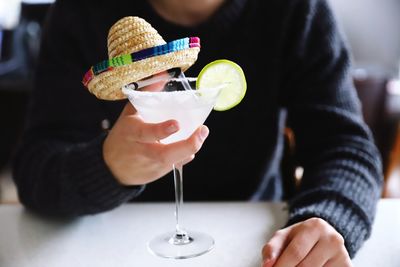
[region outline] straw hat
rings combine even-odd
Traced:
[[[126,98],[121,89],[125,85],[135,82],[152,75],[173,68],[179,68],[183,71],[187,70],[197,59],[198,54],[200,50],[200,40],[196,37],[183,38],[170,42],[166,43],[154,28],[147,22],[143,19],[138,17],[126,17],[121,19],[113,25],[109,31],[108,38],[108,48],[109,60],[105,60],[93,66],[85,75],[82,82],[96,98],[107,100],[117,100]]]

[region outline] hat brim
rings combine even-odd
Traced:
[[[189,67],[193,65],[197,59],[200,49],[198,46],[185,49],[162,55],[155,56],[131,63],[127,65],[117,67],[110,69],[95,76],[93,78],[87,85],[90,92],[100,99],[107,100],[119,100],[127,98],[122,91],[122,87],[126,85],[140,80],[150,76],[167,70],[173,68],[181,68],[182,71],[186,71]]]

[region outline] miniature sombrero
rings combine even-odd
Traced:
[[[121,89],[124,86],[155,74],[174,68],[179,68],[183,71],[187,70],[197,59],[198,54],[200,50],[200,39],[196,37],[183,38],[166,43],[156,30],[147,22],[143,18],[129,16],[121,19],[113,25],[109,31],[108,38],[108,49],[109,59],[101,62],[90,68],[85,75],[82,82],[96,98],[107,100],[117,100],[126,98]]]

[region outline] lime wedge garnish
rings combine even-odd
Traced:
[[[216,103],[213,110],[222,111],[227,110],[239,104],[245,95],[247,86],[244,73],[241,67],[237,64],[229,60],[222,59],[211,62],[204,67],[199,74],[196,83],[196,88],[217,88],[222,87]]]

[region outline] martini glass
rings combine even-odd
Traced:
[[[177,120],[180,126],[180,130],[164,139],[160,140],[161,143],[167,144],[179,141],[188,138],[199,126],[203,124],[213,108],[215,104],[221,88],[202,88],[195,90],[177,90],[177,87],[186,88],[189,86],[193,89],[197,78],[176,78],[168,81],[164,87],[164,91],[152,92],[135,90],[138,84],[123,87],[123,91],[126,95],[144,121],[150,123],[157,123],[172,119]],[[212,237],[204,233],[192,231],[186,231],[180,223],[181,210],[183,202],[183,186],[182,165],[178,164],[173,164],[173,169],[175,189],[175,201],[176,205],[175,214],[176,224],[175,231],[159,235],[148,243],[149,250],[154,254],[165,258],[184,259],[199,256],[211,250],[214,246],[214,241]]]

